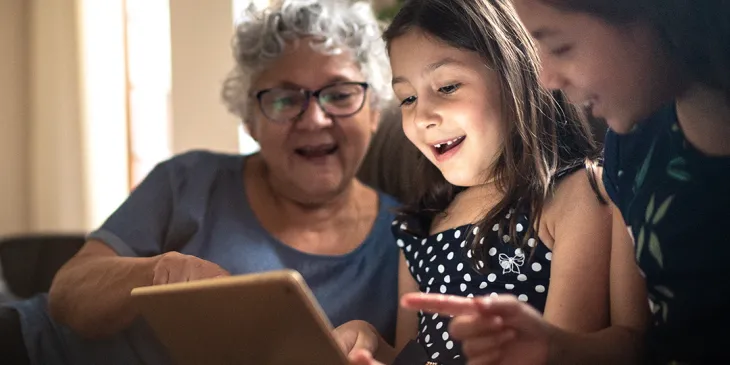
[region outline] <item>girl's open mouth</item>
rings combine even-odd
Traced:
[[[432,145],[436,155],[442,155],[446,153],[460,145],[464,141],[466,136],[461,136],[450,140],[436,144]]]

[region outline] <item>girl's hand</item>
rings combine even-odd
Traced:
[[[371,353],[365,350],[355,350],[348,356],[350,365],[384,365],[383,363],[379,362],[373,358]]]
[[[342,324],[333,331],[333,336],[344,353],[349,356],[360,350],[364,350],[367,354],[372,354],[376,353],[378,349],[380,336],[375,328],[367,322],[359,320],[355,320]],[[358,362],[358,364],[369,364],[367,363]],[[360,360],[362,357],[358,357]]]
[[[508,364],[523,365],[543,365],[547,363],[549,342],[552,328],[537,311],[528,305],[517,300],[514,296],[506,295],[495,297],[468,298],[434,294],[413,293],[404,296],[401,303],[405,308],[444,315],[453,315],[454,317],[449,327],[449,331],[452,337],[462,342],[462,349],[470,365],[485,364],[504,365]]]

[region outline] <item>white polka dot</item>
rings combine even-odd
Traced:
[[[497,249],[495,247],[491,247],[493,248],[490,248],[488,252],[490,256],[495,256],[497,252]]]
[[[408,245],[407,247],[406,245],[406,250],[407,252],[411,252],[412,248],[412,245]]]
[[[458,230],[456,230],[454,234],[454,236],[457,240],[461,235],[461,232]]]
[[[528,239],[527,243],[529,247],[533,247],[533,249],[536,245],[536,240],[533,238],[529,238],[531,239]]]
[[[414,271],[414,267],[410,266],[409,268],[412,274]]]
[[[483,289],[487,287],[489,285],[485,282],[482,282],[479,287],[481,289]]]
[[[429,263],[430,262],[436,261],[434,260],[438,257],[435,255],[433,256],[429,259]]]
[[[468,286],[464,283],[461,283],[460,285],[460,289],[462,292],[466,291],[467,287]]]
[[[442,235],[441,233],[437,235],[437,240],[439,243],[442,239],[443,237],[443,233]]]
[[[431,359],[436,359],[438,358],[440,354],[439,352],[435,352],[431,357]]]
[[[439,273],[443,273],[445,270],[445,269],[443,265],[439,265],[438,268]]]
[[[535,263],[531,264],[533,265],[531,266],[533,271],[537,272],[541,271],[542,267],[540,263],[535,262]]]
[[[505,219],[510,219],[511,217],[511,212],[509,213],[505,216],[507,218]]]
[[[426,252],[428,254],[429,254],[433,251],[433,247],[431,246],[429,246]]]
[[[540,293],[544,293],[545,291],[545,287],[542,285],[537,285],[535,288],[536,292]]]
[[[473,251],[472,250],[468,250],[467,252],[467,256],[468,258],[472,258],[473,254]]]
[[[523,294],[522,294],[518,296],[518,300],[523,302],[527,302],[528,300],[528,299],[527,295]]]
[[[498,294],[495,292],[491,292],[489,296],[492,297],[498,297]]]
[[[477,227],[474,227],[473,232],[472,230],[473,235],[477,235],[479,230],[479,229],[478,225]]]
[[[448,275],[447,274],[444,278],[444,282],[449,283],[450,283],[450,276]]]
[[[484,243],[485,238],[483,237],[479,240],[479,244],[481,245],[485,244]]]
[[[397,243],[397,246],[403,248],[405,245],[404,241],[402,239],[398,239],[396,243]]]
[[[425,270],[426,274],[427,273],[430,271],[430,267],[426,267]]]
[[[518,248],[516,249],[515,250],[515,255],[522,255],[524,254],[522,249]]]
[[[426,332],[426,331],[428,327],[428,325],[426,325],[423,327],[423,331],[421,332]]]
[[[472,298],[475,296],[471,293],[470,292],[467,296],[467,298]]]
[[[426,293],[430,293],[430,287],[427,287],[426,289]]]
[[[494,282],[496,279],[496,274],[492,273],[488,275],[487,280],[490,282]]]
[[[425,340],[426,343],[429,343],[430,341],[430,335],[426,335],[424,340]]]
[[[479,260],[478,263],[478,267],[480,268],[484,268],[485,265],[483,261],[481,260]]]
[[[523,282],[527,280],[527,279],[526,275],[522,274],[519,274],[517,278],[517,280]]]
[[[448,261],[449,260],[452,260],[454,256],[454,252],[450,252],[447,256]]]
[[[423,265],[423,260],[419,260],[419,265],[418,265],[420,269]]]
[[[461,242],[460,247],[463,248],[466,246],[466,242],[465,240]]]
[[[471,277],[469,273],[466,273],[464,276],[464,279],[466,282],[470,282],[471,281]]]
[[[417,259],[419,255],[419,251],[416,251],[414,255],[414,259]]]
[[[524,228],[522,224],[518,223],[516,226],[516,232],[522,232]]]
[[[456,359],[460,358],[460,354],[459,356],[458,354],[453,357],[455,359]]]
[[[444,332],[442,335],[442,339],[445,341],[446,341],[449,339],[449,335],[448,332]]]
[[[440,291],[442,294],[446,293],[446,287],[445,285],[441,285],[440,287]]]
[[[422,318],[421,316],[421,324],[422,324],[424,323],[426,318],[422,316],[422,315],[421,313]],[[425,331],[425,328],[424,329]]]
[[[505,288],[508,290],[510,290],[514,289],[515,285],[513,284],[505,284]]]
[[[432,285],[434,280],[433,276],[428,282],[428,285]]]
[[[394,220],[392,223],[393,227],[394,226],[399,222],[396,220]]]
[[[446,346],[447,349],[450,350],[453,348],[453,341],[448,341],[445,346]]]
[[[449,248],[449,244],[447,243],[442,247],[442,251],[443,249],[444,251],[448,249]]]
[[[426,344],[426,347],[430,347],[434,344],[433,343],[430,343]]]
[[[464,263],[459,263],[457,266],[457,271],[461,271],[462,270],[464,265],[462,264]]]
[[[435,313],[433,314],[431,319],[434,320],[437,318],[438,318],[438,313]]]
[[[420,283],[421,281],[420,275],[417,274],[416,277],[418,282]]]
[[[502,238],[504,243],[506,243],[510,242],[510,236],[508,235],[504,235]]]
[[[421,244],[424,245],[425,245],[425,244],[427,241],[428,240],[424,238],[423,240],[422,238]]]
[[[552,257],[552,253],[551,252],[547,252],[549,253],[546,253],[545,258],[549,261],[551,261]]]
[[[499,229],[499,224],[495,224],[492,229],[494,231],[498,231]]]
[[[405,230],[407,229],[407,225],[405,222],[401,224],[400,227],[401,230]]]
[[[439,322],[435,327],[437,329],[441,329],[443,325],[443,322]]]

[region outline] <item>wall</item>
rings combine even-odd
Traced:
[[[27,184],[29,179],[27,146],[28,134],[27,118],[29,109],[27,64],[29,51],[26,41],[28,37],[27,21],[29,8],[26,0],[1,0],[0,5],[0,103],[0,236],[22,232],[29,228],[28,194]]]
[[[230,44],[233,31],[233,4],[231,0],[170,0],[171,53],[172,63],[172,146],[173,154],[199,148],[236,153],[238,149],[238,122],[225,108],[221,103],[220,90],[225,77],[233,65]]]

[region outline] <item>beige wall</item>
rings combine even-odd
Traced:
[[[27,63],[28,59],[28,47],[26,42],[28,35],[27,21],[29,8],[26,0],[1,0],[0,5],[0,200],[0,236],[24,231],[29,228],[28,193],[27,187],[29,172],[27,168],[28,156],[28,120],[29,102],[27,85],[28,81]]]
[[[230,152],[238,151],[238,123],[221,104],[220,91],[223,80],[233,65],[230,44],[233,28],[232,0],[170,0],[171,53],[172,63],[172,153],[201,148]]]

